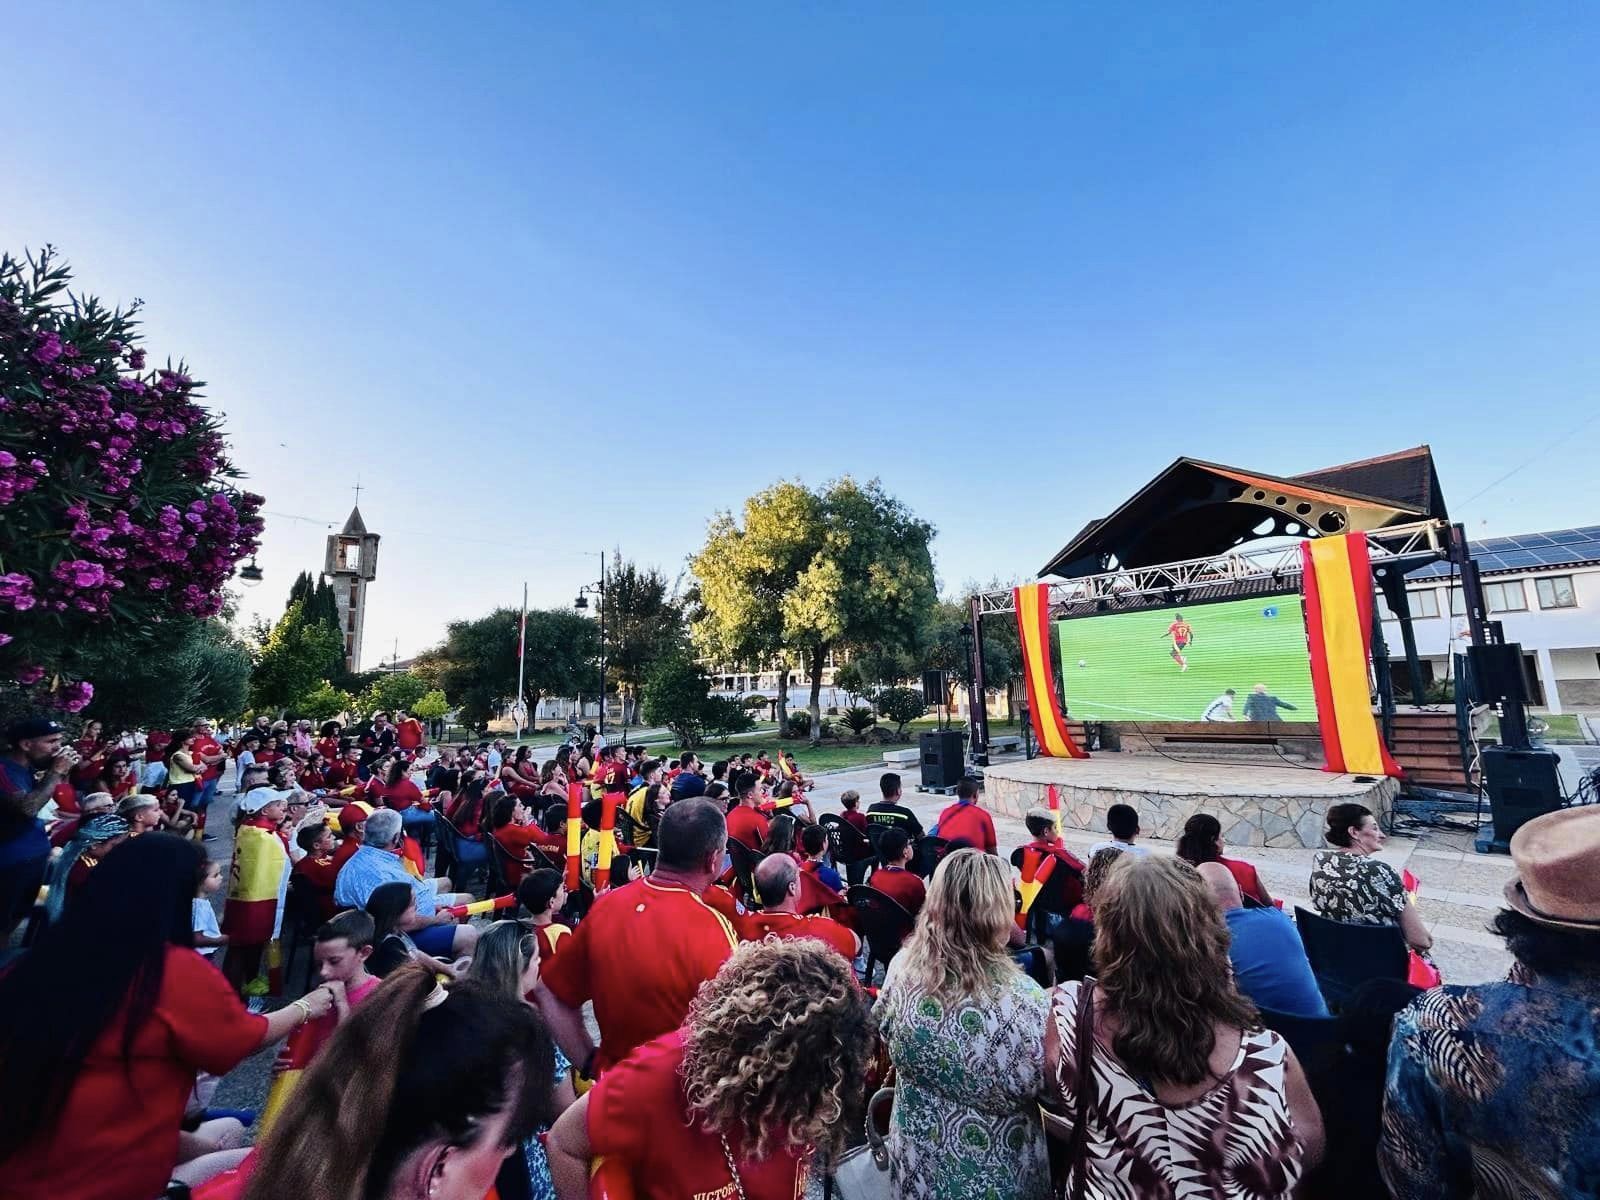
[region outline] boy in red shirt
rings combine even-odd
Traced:
[[[934,834],[951,842],[959,841],[990,854],[997,853],[997,840],[992,819],[988,813],[977,804],[978,789],[976,781],[970,778],[963,778],[957,785],[957,801],[942,812],[935,827]]]
[[[843,792],[840,797],[840,802],[842,807],[841,818],[864,836],[868,833],[869,823],[865,815],[859,811],[860,796],[858,791],[851,789]]]
[[[759,779],[754,772],[744,772],[735,778],[734,789],[740,804],[727,815],[728,834],[752,849],[759,849],[766,841],[770,828],[770,821],[757,808],[760,797]]]
[[[926,900],[926,887],[924,881],[905,867],[913,857],[914,850],[908,835],[903,829],[891,828],[882,835],[879,842],[879,857],[883,865],[875,869],[869,880],[870,886],[896,901],[914,918]]]

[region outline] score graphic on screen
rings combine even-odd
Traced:
[[[1302,601],[1298,595],[1276,595],[1234,601],[1081,617],[1057,622],[1065,697],[1070,718],[1077,720],[1136,721],[1240,721],[1315,722],[1316,716]]]

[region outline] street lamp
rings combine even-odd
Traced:
[[[258,566],[254,555],[252,555],[251,561],[238,569],[237,575],[242,585],[254,587],[263,581],[263,570]]]
[[[588,609],[588,595],[596,595],[599,623],[600,647],[599,725],[597,730],[603,739],[604,733],[606,653],[605,634],[605,603],[606,579],[605,556],[603,551],[600,555],[601,575],[598,581],[582,586],[574,602],[574,609],[582,613]]]

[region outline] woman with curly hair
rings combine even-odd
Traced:
[[[1050,1195],[1049,1168],[1038,1103],[1044,1087],[1041,1054],[1049,1005],[1047,994],[1018,968],[1008,948],[1015,906],[1010,875],[1002,860],[972,847],[948,853],[936,869],[914,932],[889,967],[875,1011],[899,1080],[889,1140],[891,1186],[896,1195],[913,1200],[1040,1200]]]
[[[716,976],[702,986],[681,1029],[646,1044],[602,1075],[596,1086],[558,1119],[548,1141],[551,1170],[560,1200],[586,1200],[591,1158],[601,1157],[630,1178],[638,1200],[688,1200],[695,1196],[741,1196],[748,1200],[789,1200],[802,1194],[811,1156],[835,1152],[859,1117],[860,1087],[873,1046],[873,1023],[848,963],[820,943],[805,939],[741,944]]]
[[[1114,1196],[1178,1193],[1196,1200],[1290,1200],[1303,1174],[1320,1156],[1324,1134],[1320,1113],[1295,1055],[1277,1034],[1262,1028],[1255,1007],[1236,990],[1230,967],[1228,926],[1195,868],[1176,858],[1123,856],[1096,896],[1094,957],[1100,976],[1056,988],[1044,1050],[1051,1130],[1082,1148],[1077,1158],[1091,1194]],[[1079,1058],[1093,1060],[1086,1072]]]

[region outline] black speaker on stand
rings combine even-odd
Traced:
[[[920,773],[921,787],[925,790],[954,788],[965,775],[964,750],[964,735],[957,729],[941,729],[923,732],[920,736]]]
[[[1527,734],[1525,677],[1520,643],[1491,643],[1471,646],[1468,651],[1478,700],[1493,707],[1500,721],[1500,744],[1485,747],[1481,755],[1482,790],[1490,801],[1491,825],[1481,829],[1474,845],[1479,853],[1508,853],[1511,838],[1525,822],[1561,808],[1562,798],[1558,756],[1551,750],[1532,747]]]

